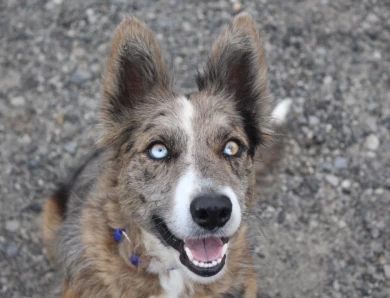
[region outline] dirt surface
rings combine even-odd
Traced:
[[[261,28],[269,63],[269,77],[272,94],[277,102],[290,97],[293,102],[287,141],[286,156],[280,166],[259,179],[258,198],[252,221],[255,260],[259,275],[260,297],[390,297],[390,12],[390,2],[386,0],[316,0],[200,1],[151,1],[1,0],[0,5],[0,283],[0,297],[42,297],[53,280],[53,273],[42,249],[39,227],[43,200],[69,167],[89,150],[101,87],[101,74],[113,30],[124,15],[135,15],[148,24],[157,34],[176,79],[179,91],[188,92],[195,90],[194,76],[197,68],[202,65],[213,40],[238,11],[245,10],[252,14]]]

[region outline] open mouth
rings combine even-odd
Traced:
[[[160,217],[154,216],[153,221],[155,227],[164,242],[175,249],[180,253],[180,259],[181,263],[194,273],[203,277],[210,277],[215,275],[223,269],[226,259],[226,253],[228,245],[228,238],[211,236],[202,238],[190,239],[181,240],[174,236]]]

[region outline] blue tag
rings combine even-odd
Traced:
[[[130,256],[130,260],[131,264],[136,265],[134,266],[138,266],[140,263],[140,258],[137,256],[133,254]]]
[[[123,236],[122,230],[116,229],[114,231],[114,239],[116,242],[120,242],[122,240]]]

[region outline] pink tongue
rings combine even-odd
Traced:
[[[222,251],[223,243],[221,239],[216,237],[210,237],[212,238],[200,239],[191,239],[185,241],[185,246],[190,249],[195,260],[205,262],[217,260],[221,257]]]

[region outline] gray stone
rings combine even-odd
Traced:
[[[326,49],[323,47],[317,47],[315,51],[317,55],[318,54],[320,56],[325,56],[327,53]]]
[[[349,193],[351,189],[351,181],[349,180],[343,180],[341,184],[342,189],[345,193]]]
[[[365,145],[365,147],[370,150],[374,151],[378,149],[380,144],[380,140],[379,139],[376,135],[372,134],[366,138]]]
[[[328,183],[335,187],[339,185],[339,178],[333,175],[330,174],[325,177],[325,178]]]
[[[79,85],[91,79],[92,75],[88,72],[84,70],[78,69],[76,69],[73,73],[71,77],[71,82],[76,84]]]
[[[343,157],[336,157],[334,161],[334,167],[339,170],[339,169],[343,169],[347,168],[348,164],[348,159]]]
[[[322,166],[323,170],[325,170],[327,172],[331,172],[333,168],[331,163],[327,162],[324,162]]]
[[[11,98],[11,105],[15,107],[20,107],[25,105],[25,100],[23,96],[19,96]]]
[[[13,257],[17,255],[19,248],[17,244],[12,242],[8,244],[6,251],[6,255],[9,257]]]
[[[338,292],[340,291],[340,285],[338,281],[339,280],[334,280],[333,285],[333,289]]]
[[[88,22],[91,24],[92,24],[96,23],[97,19],[97,15],[96,17],[94,10],[90,8],[86,10],[86,14],[88,18]]]
[[[365,123],[368,128],[368,129],[372,132],[378,131],[377,130],[376,118],[374,117],[367,117],[367,120],[366,118]]]
[[[319,122],[320,122],[318,117],[314,116],[309,116],[308,122],[311,127],[315,127],[318,126]]]
[[[387,264],[383,266],[384,270],[384,275],[385,273],[386,278],[390,280],[390,264]]]
[[[21,74],[13,70],[8,70],[10,71],[6,72],[6,75],[2,76],[0,71],[0,90],[5,90],[20,86],[21,78]]]
[[[324,79],[323,83],[325,84],[323,85],[328,85],[332,83],[333,79],[331,76],[326,76]]]
[[[182,25],[183,29],[188,32],[191,31],[192,27],[192,25],[188,22],[183,22]]]
[[[377,229],[375,228],[371,230],[371,234],[374,239],[378,238],[379,234],[380,236],[380,231]]]
[[[20,223],[16,220],[8,220],[5,224],[5,229],[10,232],[14,232],[18,231],[19,227],[20,227]]]
[[[74,153],[76,152],[77,148],[77,144],[74,142],[69,142],[64,145],[64,149],[68,152],[73,154]]]

